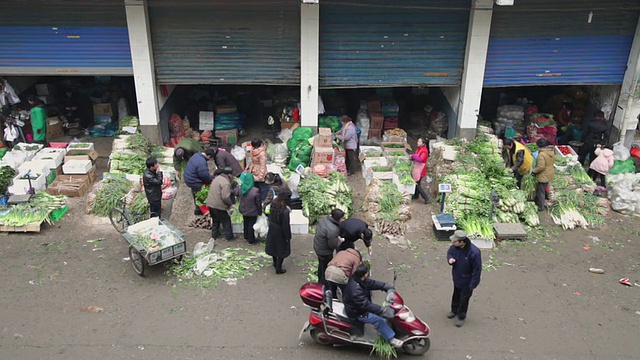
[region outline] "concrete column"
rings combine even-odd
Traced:
[[[318,125],[318,97],[319,75],[319,33],[320,29],[319,4],[301,4],[301,75],[300,92],[301,108],[301,125],[315,127]]]
[[[157,91],[158,87],[156,83],[153,55],[150,33],[149,21],[146,0],[125,0],[125,5],[135,84],[138,110],[140,120],[141,130],[144,135],[149,138],[152,143],[161,144],[162,142],[161,130],[159,124],[159,103]]]
[[[640,75],[640,19],[639,19],[631,49],[623,82],[615,111],[615,114],[610,142],[613,143],[623,140],[626,146],[630,147],[634,139],[635,130],[638,125],[638,116],[640,113],[640,83],[639,79]]]
[[[462,81],[460,97],[457,114],[458,114],[458,119],[455,136],[471,139],[476,137],[477,117],[479,113],[487,55],[491,25],[493,6],[493,0],[473,0],[470,16]]]

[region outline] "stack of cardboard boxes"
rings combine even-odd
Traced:
[[[48,192],[53,195],[65,195],[71,197],[76,197],[83,196],[90,188],[96,177],[96,169],[95,162],[98,158],[99,154],[94,148],[94,143],[82,143],[83,147],[76,147],[81,144],[76,144],[75,147],[67,147],[62,168],[62,174],[57,176],[47,189]]]
[[[331,129],[327,128],[319,128],[318,134],[315,138],[314,142],[314,146],[312,154],[312,161],[311,166],[312,168],[317,165],[332,165],[334,160],[334,150],[332,146]]]
[[[384,123],[384,115],[382,109],[381,103],[378,99],[367,102],[368,116],[370,120],[370,125],[368,137],[370,139],[374,138],[381,139],[382,137],[382,131]]]

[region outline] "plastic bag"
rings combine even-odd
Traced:
[[[293,131],[290,129],[283,129],[278,135],[277,137],[284,143],[288,143],[286,142],[293,137]]]
[[[197,243],[194,248],[193,255],[194,257],[198,257],[199,255],[211,253],[213,250],[215,243],[214,239],[210,239],[208,243],[200,242]]]
[[[626,161],[630,156],[630,150],[628,149],[622,144],[618,142],[618,143],[614,144],[613,148],[614,156],[614,160]]]
[[[619,160],[615,160],[614,163],[613,167],[609,170],[609,174],[613,175],[626,174],[634,174],[636,171],[635,163],[632,158],[629,157],[627,160],[623,161]]]
[[[241,161],[245,159],[246,157],[246,153],[244,149],[236,145],[231,149],[231,153],[234,157],[236,160]]]
[[[255,236],[261,238],[266,238],[268,231],[268,221],[266,216],[265,215],[261,215],[256,222],[253,227],[254,228]]]

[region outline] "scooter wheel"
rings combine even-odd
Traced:
[[[402,346],[402,351],[410,355],[422,355],[428,351],[430,347],[430,338],[424,338],[422,339],[415,339],[404,342]]]
[[[328,335],[324,332],[315,328],[310,330],[310,335],[314,342],[320,345],[330,345],[331,343],[328,339]]]

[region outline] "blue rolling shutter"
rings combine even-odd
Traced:
[[[360,2],[337,0],[333,1],[320,1],[320,86],[327,88],[336,87],[382,87],[432,85],[456,86],[460,84],[464,60],[471,0],[436,0],[432,1],[402,0],[395,1],[375,0]]]
[[[484,83],[485,87],[586,84],[599,85],[616,85],[622,83],[639,15],[636,1],[612,0],[599,2],[579,0],[564,3],[554,0],[518,0],[513,7],[494,7],[493,17]],[[587,21],[592,10],[593,14],[591,24]],[[636,10],[628,10],[633,5]]]
[[[266,1],[262,2],[239,0],[234,2],[218,1],[181,1],[178,6],[174,0],[165,1],[159,0],[150,3],[149,12],[157,80],[162,84],[243,84],[266,85],[298,85],[300,81],[300,1]]]
[[[7,75],[132,75],[132,67],[124,3],[105,2],[101,5],[91,5],[74,1],[64,4],[30,3],[26,1],[3,1],[0,8],[0,74]]]

